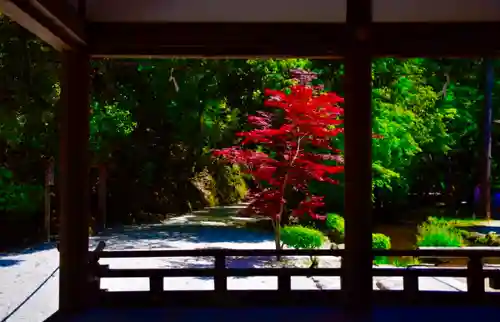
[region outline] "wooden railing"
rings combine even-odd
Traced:
[[[342,268],[227,268],[227,258],[234,257],[280,256],[335,256],[342,257],[348,254],[346,250],[282,250],[278,252],[273,250],[198,249],[200,250],[162,250],[102,251],[94,255],[94,259],[103,258],[140,258],[163,257],[214,257],[214,264],[212,268],[169,268],[135,269],[111,268],[107,265],[94,264],[95,279],[106,278],[129,278],[136,277],[149,278],[150,292],[107,292],[103,289],[100,293],[110,297],[117,293],[147,293],[151,295],[162,295],[167,296],[171,299],[186,291],[164,291],[164,277],[212,277],[214,281],[214,291],[199,291],[206,295],[211,294],[242,292],[229,290],[227,284],[228,277],[275,276],[278,280],[278,289],[257,292],[277,295],[301,293],[305,291],[291,289],[291,276],[342,276]],[[467,292],[461,292],[460,298],[476,301],[492,297],[498,302],[500,293],[487,293],[485,289],[485,278],[500,278],[500,271],[483,266],[483,259],[491,257],[500,258],[500,250],[448,249],[422,249],[418,250],[373,250],[373,256],[399,256],[454,258],[468,258],[468,263],[466,267],[424,267],[420,266],[398,267],[373,267],[371,276],[380,276],[389,277],[398,276],[403,278],[403,291],[386,291],[397,295],[389,296],[399,300],[402,294],[406,300],[412,301],[425,298],[431,302],[433,297],[429,297],[430,291],[419,291],[418,282],[418,277],[463,277],[467,279]],[[452,292],[436,292],[447,293],[450,298],[459,298]],[[321,293],[326,291],[307,291],[310,297],[311,292]],[[330,293],[335,292],[340,294],[342,290],[328,291]],[[193,296],[198,291],[187,291]],[[378,295],[385,291],[376,291]]]

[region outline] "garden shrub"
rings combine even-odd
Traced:
[[[325,223],[325,224],[328,230],[328,236],[330,240],[331,241],[338,244],[343,243],[344,239],[345,229],[345,222],[343,217],[337,214],[331,213],[327,215]]]
[[[421,224],[418,229],[417,242],[417,246],[422,247],[459,247],[464,245],[464,241],[462,232],[458,229],[453,227],[449,222],[433,217],[429,217],[426,222]]]
[[[323,233],[317,229],[306,227],[299,225],[284,226],[281,231],[281,241],[283,244],[296,249],[312,249],[321,247],[324,241],[325,241],[325,237]],[[317,258],[313,256],[310,256],[311,264],[311,268],[317,267],[319,263]]]
[[[427,218],[426,223],[433,226],[443,227],[447,227],[451,228],[453,227],[452,222],[444,218],[431,216]]]
[[[309,249],[318,248],[324,243],[325,237],[321,231],[311,228],[298,225],[284,226],[281,231],[281,241],[283,244],[296,249]]]
[[[375,249],[389,249],[391,248],[391,244],[390,237],[380,233],[375,233],[373,234],[372,235],[372,248]],[[389,260],[387,256],[376,256],[374,260],[375,264],[388,264]]]
[[[30,240],[35,237],[41,232],[43,228],[38,219],[44,217],[40,216],[43,209],[44,193],[44,187],[40,185],[24,183],[16,180],[12,171],[4,167],[0,167],[0,245],[2,248],[12,246]]]
[[[31,216],[43,208],[44,187],[40,185],[26,184],[18,182],[14,180],[12,171],[3,167],[0,167],[0,212],[13,214],[15,216]]]
[[[327,214],[326,223],[326,227],[329,229],[338,231],[342,233],[343,234],[344,233],[345,225],[344,218],[338,214],[330,213],[331,214]]]
[[[375,233],[373,234],[372,235],[372,248],[375,249],[390,249],[391,247],[391,242],[390,237],[380,233]]]

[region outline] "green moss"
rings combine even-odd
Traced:
[[[214,174],[216,195],[221,204],[232,204],[240,202],[246,196],[247,192],[247,186],[239,167],[235,165],[216,165],[212,171]]]

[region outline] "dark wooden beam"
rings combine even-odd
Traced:
[[[373,259],[372,252],[372,226],[371,222],[372,204],[372,167],[371,160],[372,138],[371,116],[372,75],[371,65],[372,61],[370,44],[371,0],[347,0],[348,43],[345,58],[345,74],[344,93],[345,97],[344,114],[344,129],[345,189],[344,193],[345,243],[346,254],[342,262],[342,268],[343,272],[341,278],[342,289],[349,313],[359,317],[364,321],[365,315],[369,314],[372,306],[372,291],[373,287],[372,266]]]
[[[469,57],[500,56],[500,41],[497,41],[492,35],[493,30],[500,30],[500,22],[489,22],[485,23],[374,23],[371,27],[371,32],[372,36],[370,42],[375,56],[423,57]]]
[[[347,25],[335,23],[180,23],[89,23],[87,28],[90,52],[95,57],[142,57],[146,56],[169,57],[183,56],[197,58],[208,57],[215,58],[238,57],[284,57],[343,58],[347,49]],[[438,57],[449,56],[464,57],[500,56],[500,41],[495,41],[489,36],[493,30],[500,30],[500,22],[487,23],[371,23],[369,45],[373,56],[426,57]]]
[[[66,312],[74,312],[84,308],[89,298],[88,280],[89,276],[88,265],[88,241],[90,220],[88,195],[89,167],[89,158],[88,143],[89,139],[90,73],[90,63],[88,54],[82,51],[63,51],[62,56],[63,73],[61,82],[60,139],[59,160],[60,170],[59,174],[60,180],[60,240],[59,249],[60,253],[59,308]]]
[[[114,309],[155,308],[218,308],[261,308],[270,307],[275,308],[284,307],[289,309],[302,308],[321,308],[340,309],[344,295],[340,290],[294,290],[284,293],[271,290],[233,290],[220,294],[215,295],[213,291],[166,291],[160,294],[146,291],[139,291],[109,292],[103,291],[98,294],[97,308]],[[476,308],[480,311],[486,310],[490,307],[498,308],[498,302],[500,298],[500,293],[488,292],[481,303],[474,303],[466,292],[420,291],[418,298],[409,298],[404,291],[381,291],[373,291],[374,304],[379,306],[378,310],[392,308],[403,313],[405,308],[445,308],[451,310],[460,307]],[[326,315],[321,321],[354,321],[356,320]],[[362,322],[371,321],[370,319],[366,319]]]
[[[87,30],[89,38],[89,46],[91,54],[95,57],[113,56],[118,57],[154,56],[171,57],[176,57],[180,56],[198,58],[206,57],[221,58],[233,57],[238,58],[261,56],[262,57],[339,57],[343,55],[342,51],[345,41],[345,25],[341,24],[315,23],[139,23],[90,23]]]
[[[84,19],[77,13],[76,9],[72,7],[64,0],[0,0],[0,11],[5,14],[25,28],[33,33],[59,51],[66,50],[85,44],[86,40]]]

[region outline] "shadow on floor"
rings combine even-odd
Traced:
[[[14,256],[21,255],[26,255],[33,254],[38,252],[50,250],[56,248],[56,243],[52,242],[47,242],[45,243],[39,244],[31,247],[20,249],[14,249],[11,251],[0,253],[0,257]]]
[[[23,260],[14,259],[4,258],[0,258],[0,268],[4,267],[8,267],[17,265],[21,263],[22,261]]]

